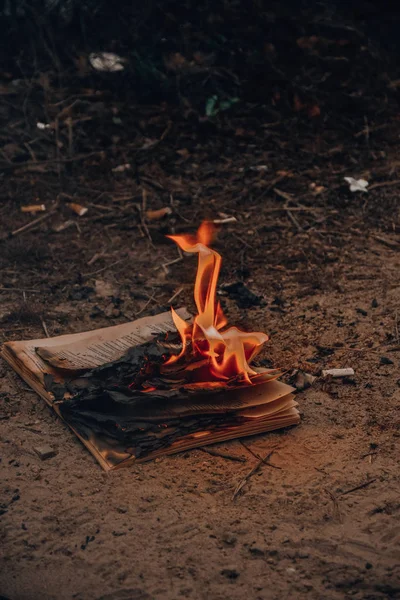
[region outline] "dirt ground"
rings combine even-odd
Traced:
[[[195,264],[189,256],[177,261],[177,248],[163,236],[174,231],[194,231],[203,219],[235,216],[237,221],[222,226],[215,246],[224,258],[220,284],[242,281],[263,299],[262,305],[242,309],[221,288],[221,301],[231,324],[268,332],[271,337],[263,356],[271,365],[286,368],[288,381],[296,368],[319,376],[324,367],[352,367],[356,375],[343,380],[317,379],[313,386],[297,394],[303,421],[296,428],[242,440],[249,448],[263,456],[273,450],[271,462],[250,478],[235,501],[232,492],[258,461],[239,441],[223,444],[217,450],[246,459],[240,463],[196,450],[106,475],[72,433],[4,362],[0,362],[1,431],[1,557],[0,594],[11,600],[132,600],[189,598],[198,600],[377,599],[400,598],[399,451],[400,352],[399,149],[400,124],[397,112],[388,107],[371,119],[347,121],[324,115],[273,115],[258,106],[243,106],[215,121],[182,116],[182,107],[141,106],[96,89],[55,87],[42,75],[1,96],[1,116],[7,124],[2,133],[0,232],[0,341],[50,336],[117,324],[163,310],[170,305],[191,307]],[[345,176],[369,180],[369,193],[350,192]],[[58,454],[42,462],[33,449],[48,443]],[[161,220],[150,220],[145,211],[169,206],[171,213]],[[34,216],[21,211],[21,205],[44,203],[47,211]],[[80,218],[68,206],[72,201],[89,208]],[[9,234],[41,216],[46,217],[28,230]],[[37,122],[52,123],[49,129],[38,129]]]

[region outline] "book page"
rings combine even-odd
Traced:
[[[93,368],[118,359],[131,347],[151,340],[154,334],[175,330],[170,311],[153,316],[141,318],[135,321],[87,332],[65,335],[58,337],[15,342],[7,342],[4,346],[8,349],[34,373],[52,372],[49,366],[58,369],[74,371]],[[184,319],[189,319],[190,315],[184,307],[176,311]]]

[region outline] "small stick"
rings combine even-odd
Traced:
[[[182,292],[184,288],[182,286],[178,291],[174,293],[172,297],[167,301],[167,304],[169,304],[173,302]]]
[[[396,179],[398,180],[394,180],[382,182],[378,182],[369,186],[368,191],[379,188],[383,187],[387,187],[399,185],[400,183],[400,179]]]
[[[299,223],[292,213],[290,208],[286,207],[285,206],[285,211],[287,215],[291,221],[295,226],[299,232],[304,231],[304,230]]]
[[[142,188],[142,207],[141,205],[140,215],[141,225],[143,228],[147,237],[148,237],[150,243],[154,248],[154,244],[149,230],[147,225],[145,221],[145,216],[147,204],[147,192],[145,188]]]
[[[395,249],[400,249],[400,245],[398,242],[391,240],[388,239],[378,235],[373,235],[372,237],[377,241],[385,245],[390,248]]]
[[[45,334],[47,338],[51,338],[50,337],[45,321],[41,318],[41,323]]]
[[[370,485],[376,481],[376,478],[373,479],[350,489],[346,491],[341,493],[340,496],[343,496],[354,492],[364,488]]]
[[[239,441],[244,448],[258,460],[263,460],[259,454],[255,452],[241,440],[239,440]],[[281,469],[281,467],[272,464],[268,462],[269,463],[265,463],[266,465],[276,469]],[[275,451],[275,449],[272,450]]]
[[[178,258],[171,261],[166,262],[161,265],[161,269],[162,267],[166,273],[168,272],[167,269],[167,267],[173,264],[175,264],[183,260],[183,255],[181,250],[178,246],[177,248],[179,256]],[[156,267],[157,270],[160,267]]]
[[[25,225],[13,231],[9,234],[13,237],[28,230],[46,220],[50,218],[54,213],[53,211],[34,219]]]
[[[22,288],[10,288],[0,287],[0,292],[19,292],[38,293],[43,293],[39,290]]]
[[[234,461],[239,462],[247,462],[247,460],[243,457],[220,452],[206,448],[200,448],[198,449],[212,456],[220,457],[225,459]]]
[[[265,457],[260,459],[259,461],[251,470],[242,480],[237,486],[234,491],[232,499],[234,501],[250,478],[257,472],[258,472],[263,464],[268,464],[268,460],[272,455],[274,451],[272,449]]]
[[[152,301],[155,300],[155,295],[153,294],[154,295],[150,297],[142,309],[136,313],[135,312],[135,317],[136,317],[143,313]]]
[[[276,194],[287,201],[293,201],[293,199],[292,195],[285,192],[275,187],[273,190]]]
[[[103,272],[108,269],[128,259],[125,257],[123,258],[118,260],[96,271],[90,273],[82,274],[83,277],[88,277],[96,275]]]

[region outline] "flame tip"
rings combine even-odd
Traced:
[[[257,374],[250,368],[249,364],[261,347],[270,338],[267,334],[260,332],[245,333],[234,326],[224,330],[227,321],[220,304],[216,299],[216,292],[221,262],[221,255],[209,247],[214,239],[218,228],[212,221],[204,221],[198,229],[196,235],[184,234],[166,236],[171,239],[185,252],[198,254],[198,268],[195,282],[194,297],[198,313],[190,325],[180,317],[171,305],[171,312],[173,321],[181,337],[182,349],[179,355],[170,357],[166,364],[172,363],[180,359],[187,351],[187,344],[191,341],[191,348],[194,355],[207,359],[209,373],[219,380],[225,381],[235,377],[242,377],[247,384],[252,384],[251,377]]]

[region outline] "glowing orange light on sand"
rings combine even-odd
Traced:
[[[215,228],[212,223],[204,222],[200,227],[196,235],[179,235],[169,236],[185,253],[198,253],[198,265],[194,291],[194,297],[197,310],[197,314],[192,323],[188,324],[171,308],[173,320],[182,340],[182,349],[180,354],[171,357],[166,364],[170,364],[179,360],[189,351],[193,352],[197,360],[201,357],[207,359],[210,373],[219,380],[228,380],[239,376],[251,384],[251,378],[258,374],[248,365],[269,337],[265,334],[260,332],[246,333],[235,327],[224,329],[227,324],[227,320],[219,303],[216,298],[217,286],[221,263],[221,256],[215,251],[209,247],[215,235]]]

